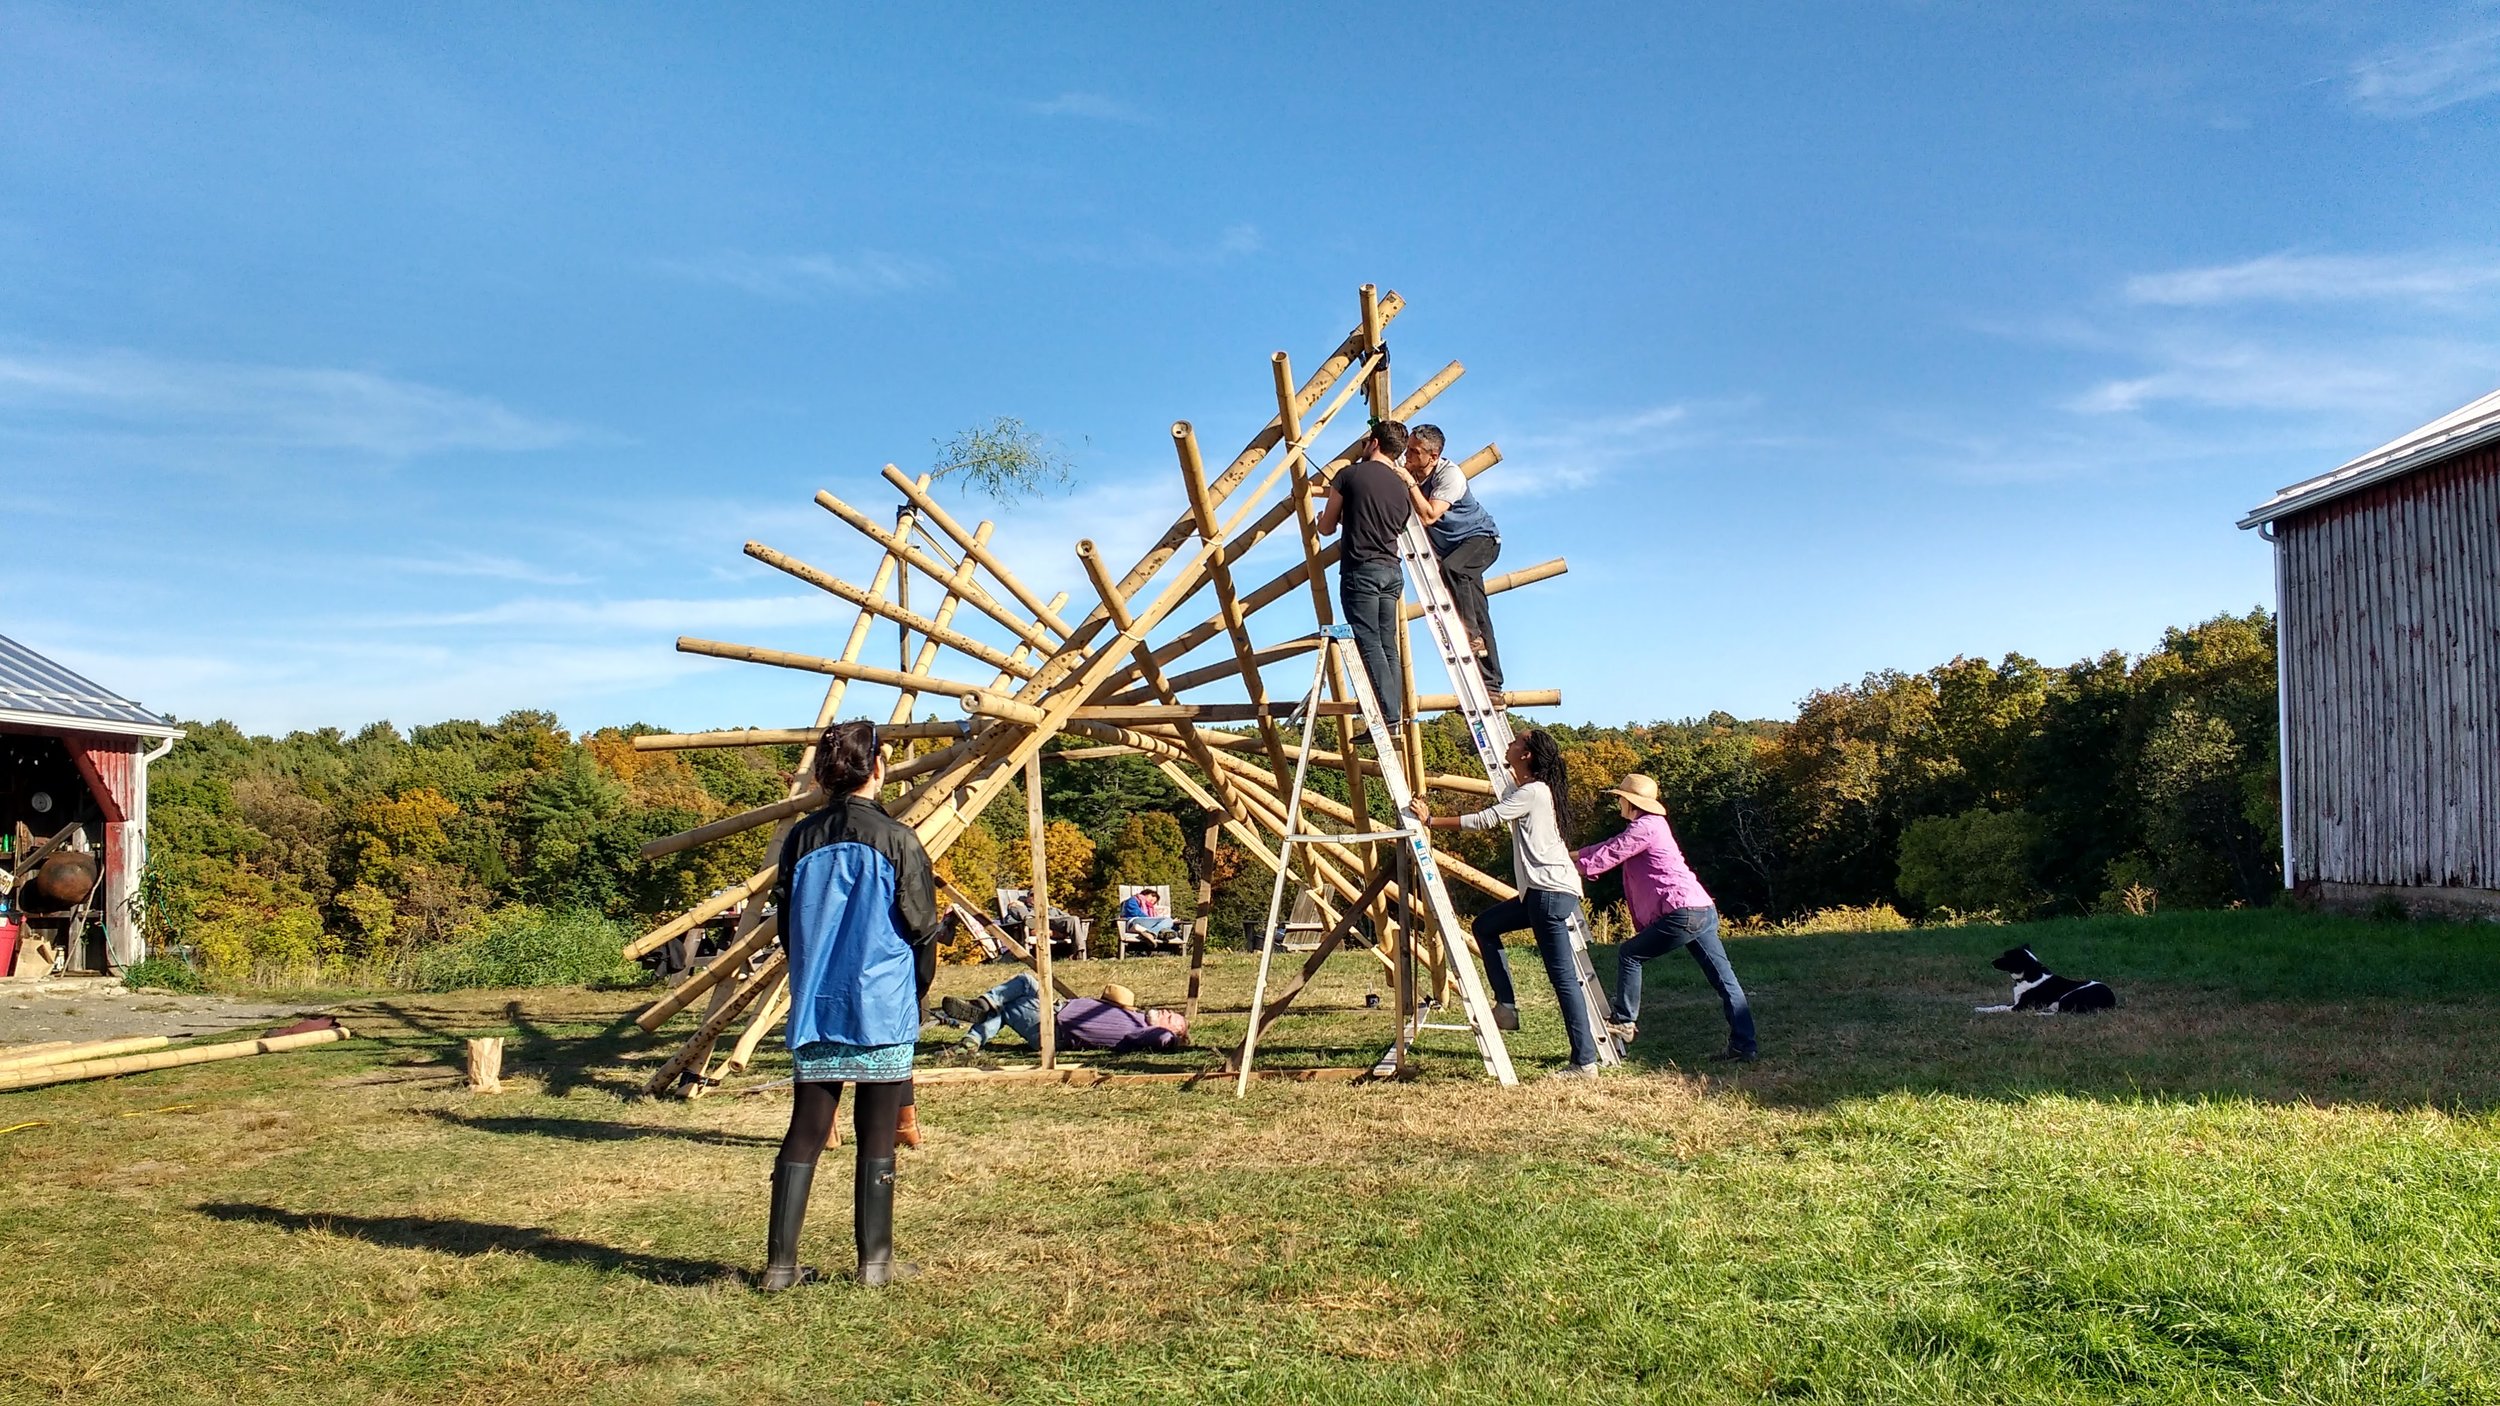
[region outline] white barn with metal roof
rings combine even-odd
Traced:
[[[6,896],[32,936],[51,938],[63,970],[107,970],[144,956],[134,903],[146,857],[147,768],[183,734],[171,721],[8,638],[0,635],[0,830],[14,853],[23,835],[42,841],[64,834],[98,858],[101,890],[80,903],[51,910],[32,885]],[[21,939],[14,973],[18,977],[48,975],[53,963],[31,971],[34,943]]]
[[[2275,544],[2285,882],[2347,904],[2391,893],[2415,909],[2500,913],[2500,390],[2330,471],[2284,488],[2240,520]]]

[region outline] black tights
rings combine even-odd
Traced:
[[[839,1106],[843,1085],[837,1082],[800,1082],[795,1084],[792,1117],[778,1156],[779,1162],[814,1164],[830,1140]],[[889,1159],[895,1156],[897,1127],[901,1108],[915,1100],[912,1083],[907,1081],[858,1084],[854,1110],[854,1133],[860,1159]]]

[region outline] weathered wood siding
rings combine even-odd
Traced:
[[[2358,884],[2500,888],[2500,454],[2484,449],[2277,522],[2290,857],[2299,879]]]

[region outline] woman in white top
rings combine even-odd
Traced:
[[[1423,800],[1414,801],[1413,812],[1430,828],[1489,829],[1506,822],[1511,826],[1514,876],[1520,895],[1489,908],[1475,919],[1474,931],[1493,996],[1498,1028],[1517,1029],[1516,995],[1500,935],[1525,927],[1532,928],[1541,958],[1558,997],[1570,1045],[1572,1066],[1557,1077],[1594,1077],[1600,1060],[1587,1006],[1580,993],[1566,926],[1582,902],[1581,878],[1563,836],[1568,804],[1567,770],[1557,744],[1543,730],[1530,730],[1513,741],[1506,757],[1516,788],[1490,808],[1460,817],[1434,817]]]

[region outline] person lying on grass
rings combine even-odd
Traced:
[[[1140,1010],[1133,990],[1115,983],[1106,986],[1100,998],[1073,998],[1058,1006],[1055,1046],[1060,1049],[1092,1049],[1115,1053],[1176,1051],[1187,1043],[1188,1023],[1178,1012],[1160,1008]],[[978,1057],[984,1046],[1004,1028],[1012,1029],[1038,1050],[1041,1013],[1039,985],[1031,973],[1021,973],[976,998],[946,997],[940,1002],[944,1019],[969,1027],[962,1041],[939,1057],[943,1063],[968,1063]]]
[[[1563,838],[1568,794],[1567,768],[1556,743],[1543,729],[1532,729],[1514,739],[1505,758],[1515,784],[1510,794],[1486,809],[1459,817],[1435,817],[1423,799],[1413,800],[1412,813],[1429,828],[1487,830],[1506,823],[1512,828],[1513,872],[1521,889],[1516,897],[1489,907],[1475,919],[1473,929],[1493,995],[1495,1026],[1506,1031],[1518,1029],[1516,994],[1500,936],[1523,927],[1531,927],[1544,967],[1556,993],[1569,1041],[1572,1064],[1553,1078],[1595,1078],[1601,1061],[1587,1001],[1582,998],[1567,926],[1582,902],[1581,878]]]

